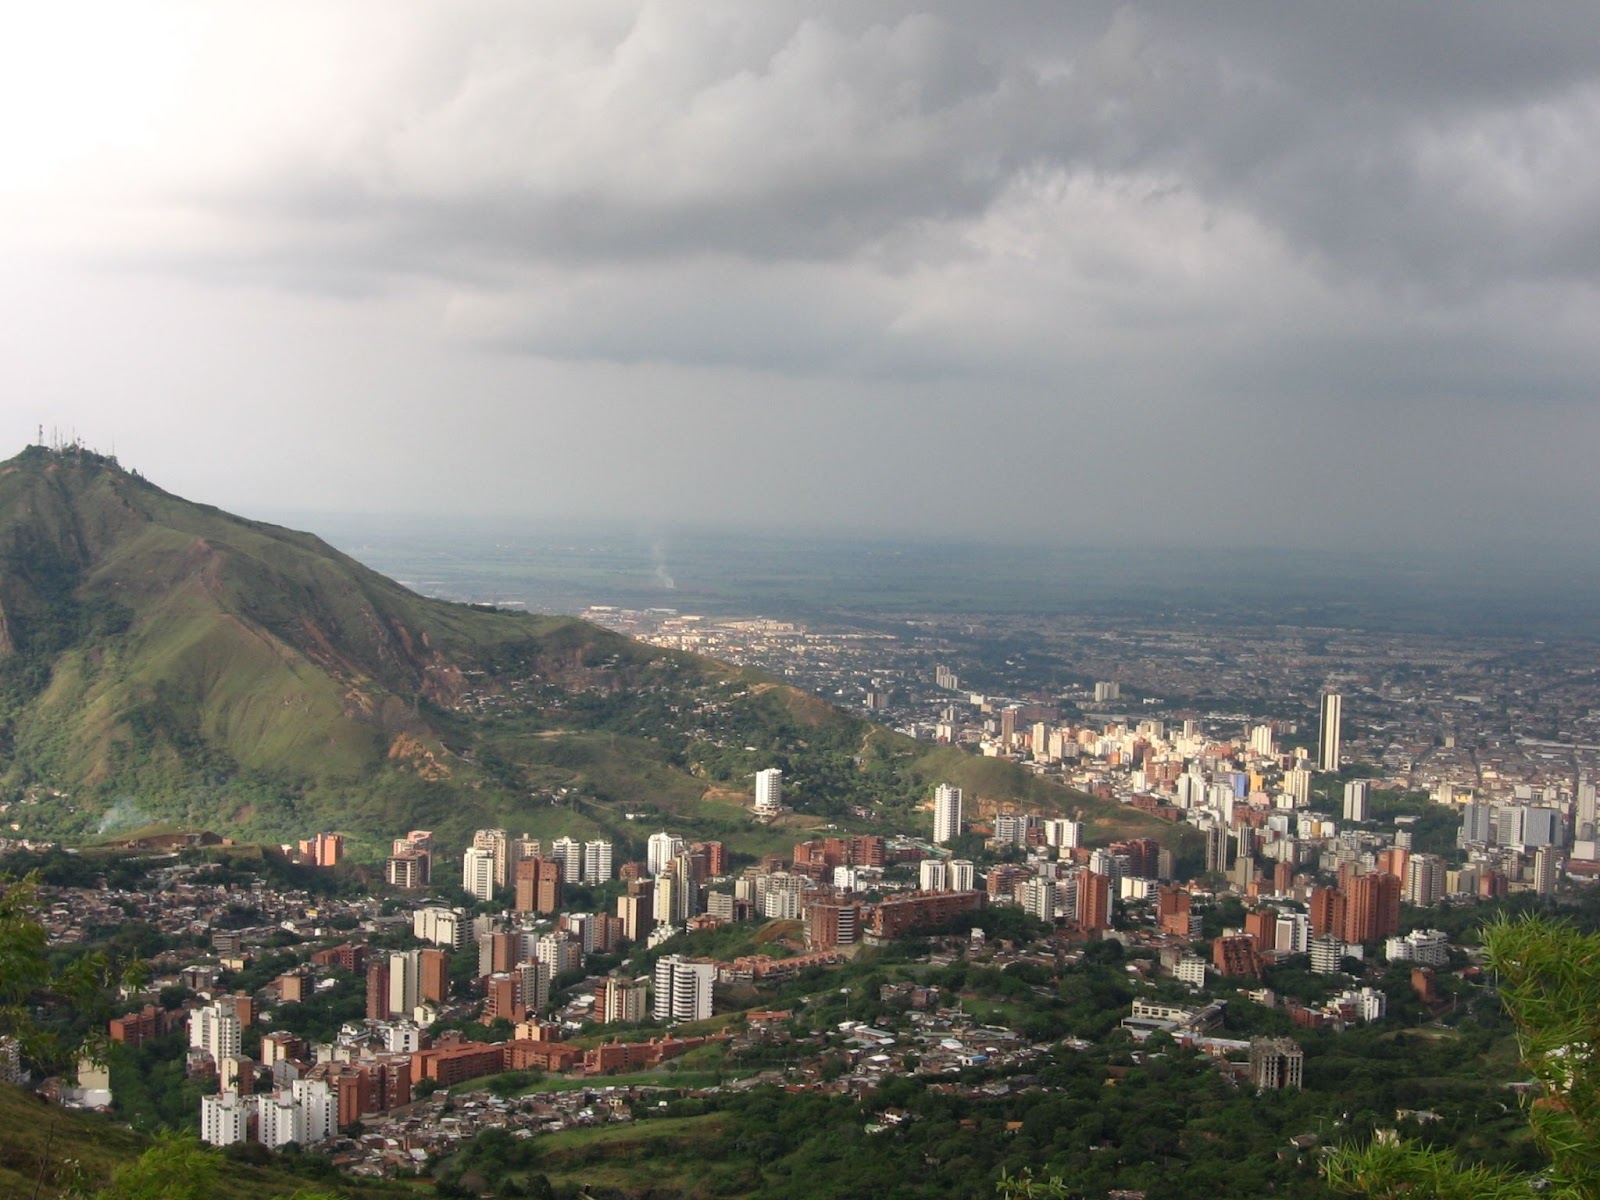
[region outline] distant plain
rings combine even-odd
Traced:
[[[1283,625],[1393,632],[1569,638],[1600,638],[1600,563],[1546,547],[1458,556],[1221,548],[1119,549],[704,529],[657,533],[615,524],[557,526],[528,521],[285,513],[268,518],[317,533],[348,554],[426,595],[554,612],[577,612],[589,605],[668,608],[709,615],[752,615],[815,620],[844,615],[979,613],[1078,617],[1157,624]]]

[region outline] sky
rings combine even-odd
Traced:
[[[242,512],[437,513],[980,537],[1043,545],[1311,546],[1336,550],[1600,545],[1600,9],[1578,5],[949,3],[283,0],[267,3],[54,0],[0,16],[0,458],[56,429],[118,457],[170,491]]]

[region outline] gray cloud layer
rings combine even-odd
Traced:
[[[520,4],[468,1],[165,8],[116,28],[127,50],[67,58],[81,12],[11,40],[33,113],[62,113],[0,179],[0,211],[12,219],[14,347],[56,414],[169,413],[164,396],[217,380],[163,453],[220,501],[622,512],[993,531],[1045,528],[1061,540],[1451,541],[1538,535],[1593,540],[1595,404],[1600,188],[1600,17],[1573,6],[791,4],[766,2]],[[324,430],[339,471],[300,449],[294,466],[206,476],[192,449],[264,413]],[[107,345],[141,324],[116,367],[62,363],[66,313],[100,313]],[[567,446],[530,473],[508,451],[469,442],[469,429]],[[469,488],[417,480],[420,460],[478,463]],[[930,463],[963,484],[959,503],[929,494]],[[572,448],[599,433],[613,456]]]

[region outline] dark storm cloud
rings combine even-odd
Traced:
[[[910,527],[929,523],[921,463],[960,462],[970,488],[969,529],[1031,522],[1132,536],[1301,536],[1325,513],[1350,539],[1447,536],[1468,510],[1475,528],[1549,527],[1600,502],[1600,485],[1569,458],[1596,435],[1600,249],[1600,14],[1577,6],[789,3],[783,1],[350,3],[170,8],[131,53],[75,72],[0,49],[0,87],[15,79],[13,144],[38,148],[0,163],[0,196],[21,258],[158,282],[165,302],[211,332],[197,359],[234,387],[255,387],[329,437],[329,462],[358,443],[405,462],[408,428],[428,427],[430,406],[452,410],[428,452],[472,464],[482,441],[554,425],[581,440],[588,416],[649,436],[606,441],[620,468],[594,503],[781,520],[787,511],[843,522],[858,479],[870,475],[873,517]],[[530,478],[509,449],[474,476],[476,504],[510,508],[534,485],[542,503],[568,502],[612,459],[565,456]],[[782,444],[808,489],[763,493],[767,424],[805,410]],[[1212,509],[1185,500],[1211,471],[1229,495]],[[127,354],[140,356],[158,307],[135,310]],[[1479,477],[1469,505],[1452,496],[1464,463]],[[62,311],[116,311],[62,292]],[[64,114],[52,141],[37,114]]]

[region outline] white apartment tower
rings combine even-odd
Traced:
[[[1055,881],[1035,878],[1025,881],[1018,894],[1020,905],[1028,914],[1042,921],[1053,923],[1055,919],[1057,899],[1057,890]]]
[[[692,960],[680,955],[666,955],[657,961],[654,979],[655,994],[652,1015],[657,1020],[678,1022],[704,1020],[713,1015],[713,988],[716,972],[715,962]]]
[[[581,882],[583,863],[583,851],[579,842],[571,837],[563,837],[555,840],[552,845],[551,856],[562,864],[562,879],[564,883],[575,884]]]
[[[476,899],[485,901],[492,900],[496,884],[495,871],[495,852],[491,849],[475,846],[464,852],[462,889]]]
[[[509,879],[509,868],[511,841],[505,829],[483,829],[475,832],[472,841],[473,848],[489,851],[492,857],[492,877],[495,886],[505,887]]]
[[[1361,824],[1369,819],[1370,780],[1354,780],[1346,783],[1344,787],[1343,806],[1344,820]]]
[[[219,1067],[225,1057],[238,1056],[241,1051],[242,1027],[234,1005],[225,999],[192,1013],[190,1024],[190,1046],[207,1052]]]
[[[665,867],[673,861],[684,845],[682,839],[663,831],[650,836],[647,843],[647,871],[652,877],[659,876]]]
[[[613,877],[613,844],[609,841],[598,840],[584,842],[583,880],[588,883],[601,883],[610,881]]]
[[[779,811],[782,804],[782,771],[776,768],[768,768],[755,773],[755,799],[754,806],[757,812],[772,813]]]
[[[235,1092],[224,1092],[201,1097],[201,1141],[217,1147],[248,1141],[249,1119],[257,1110],[256,1098],[242,1096]]]
[[[937,787],[935,794],[933,839],[935,844],[945,844],[962,834],[962,789],[946,784],[942,784]]]
[[[1317,768],[1322,772],[1337,772],[1340,767],[1342,744],[1342,696],[1337,693],[1326,693],[1321,699]]]
[[[390,1014],[410,1019],[421,1000],[421,950],[391,952],[389,959],[389,985],[388,1008]]]

